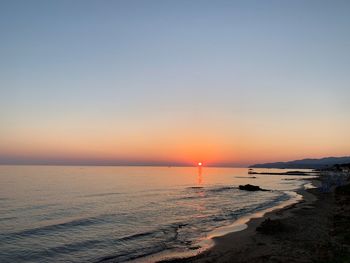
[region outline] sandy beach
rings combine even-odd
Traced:
[[[350,232],[349,228],[350,216],[350,186],[349,183],[344,186],[333,188],[327,193],[323,193],[317,188],[302,190],[299,193],[303,195],[303,200],[293,205],[267,213],[263,217],[254,219],[248,222],[248,228],[242,231],[232,233],[219,237],[214,238],[215,246],[211,249],[197,256],[191,258],[171,260],[170,262],[286,262],[349,262],[350,258]],[[313,180],[314,186],[319,186],[322,179]]]

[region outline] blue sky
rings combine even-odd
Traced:
[[[349,153],[350,143],[344,141],[349,133],[350,63],[350,3],[346,1],[130,1],[1,1],[0,16],[0,119],[3,124],[0,128],[0,157],[25,159],[35,155],[39,159],[51,154],[55,158],[73,155],[54,146],[46,148],[48,140],[71,138],[70,148],[100,141],[104,133],[111,140],[115,150],[98,151],[93,147],[91,156],[123,156],[123,150],[119,149],[120,141],[133,142],[139,133],[147,136],[139,140],[139,145],[124,143],[122,149],[133,152],[140,160],[151,148],[147,143],[169,145],[154,154],[154,158],[163,159],[168,152],[177,157],[179,150],[174,151],[173,141],[186,143],[191,139],[197,147],[205,140],[221,153],[216,161],[244,163],[278,158],[284,148],[287,153],[281,158],[294,158],[327,154],[338,155]],[[248,143],[254,138],[257,147],[263,147],[267,151],[277,153],[265,156]],[[88,130],[89,136],[73,146],[79,135]],[[265,144],[276,138],[269,148]],[[241,155],[234,149],[245,149]],[[204,147],[202,151],[210,151],[210,147]],[[176,161],[182,158],[169,159]]]

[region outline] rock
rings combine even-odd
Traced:
[[[239,185],[239,189],[241,190],[252,191],[268,191],[264,189],[263,189],[258,186],[253,185],[249,184],[245,184],[247,185]]]

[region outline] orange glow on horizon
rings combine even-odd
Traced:
[[[169,122],[165,121],[160,124],[155,121],[147,120],[152,124],[140,122],[126,122],[122,125],[105,123],[103,119],[95,119],[88,122],[82,120],[74,122],[71,120],[63,121],[51,119],[49,121],[33,123],[24,122],[0,132],[0,157],[6,160],[43,160],[49,162],[56,160],[62,160],[91,163],[151,163],[166,164],[171,163],[202,167],[205,160],[205,166],[232,164],[245,165],[250,164],[308,158],[308,157],[319,158],[327,156],[347,156],[350,148],[350,142],[346,140],[350,127],[346,126],[335,119],[325,125],[323,120],[310,122],[299,121],[297,127],[293,122],[282,125],[277,122],[273,122],[269,125],[270,129],[257,129],[253,127],[264,127],[260,120],[248,119],[243,122],[240,120],[217,123],[217,120],[208,120],[205,125],[192,126],[185,122]],[[324,127],[315,133],[315,127]]]

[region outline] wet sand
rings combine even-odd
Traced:
[[[209,250],[201,254],[191,258],[171,260],[166,262],[221,262],[317,262],[350,262],[350,185],[346,184],[343,191],[333,189],[330,193],[322,193],[317,189],[301,190],[299,193],[303,195],[303,200],[298,203],[266,214],[261,218],[252,219],[248,224],[248,228],[242,231],[232,233],[219,237],[214,238],[215,246]],[[314,184],[320,184],[319,180],[314,180]]]

